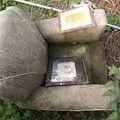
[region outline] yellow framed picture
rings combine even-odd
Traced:
[[[64,32],[73,31],[73,30],[82,28],[86,28],[94,25],[93,20],[91,15],[91,11],[90,10],[89,5],[86,4],[78,8],[70,9],[72,10],[62,11],[59,15],[60,28],[61,30],[59,31]]]

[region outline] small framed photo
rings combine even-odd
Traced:
[[[92,27],[94,26],[94,22],[92,13],[90,9],[90,6],[87,4],[82,5],[81,7],[77,8],[75,8],[68,10],[63,11],[59,13],[59,17],[60,31],[63,32],[70,32],[78,29],[82,29]]]
[[[60,58],[52,61],[52,63],[50,63],[47,76],[46,82],[46,86],[54,86],[69,85],[83,84],[87,84],[88,82],[88,76],[86,70],[85,63],[83,58],[71,57],[67,58]]]

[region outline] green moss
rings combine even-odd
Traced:
[[[115,15],[109,14],[108,13],[107,18],[109,24],[118,25],[119,27],[120,23],[120,15]],[[114,28],[108,27],[105,29],[109,32],[111,32],[113,29]]]

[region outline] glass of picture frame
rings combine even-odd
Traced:
[[[51,62],[49,66],[47,77],[45,84],[47,86],[56,86],[71,85],[86,84],[88,83],[88,77],[85,64],[84,58],[80,57],[68,57],[66,58],[62,58],[56,59]]]

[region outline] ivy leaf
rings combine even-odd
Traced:
[[[118,71],[115,75],[116,79],[120,80],[120,72]]]
[[[109,107],[110,108],[114,111],[117,111],[117,104],[116,99],[112,101],[111,102],[111,103]]]
[[[117,112],[113,112],[107,119],[108,120],[117,120],[118,116]]]
[[[114,75],[117,73],[118,73],[118,68],[114,66],[113,65],[110,69],[109,74],[109,76]]]
[[[111,87],[109,88],[113,87],[116,88],[117,84],[116,86],[116,81],[111,81],[107,82],[104,86],[107,88]]]
[[[102,95],[105,96],[116,96],[116,90],[109,89]]]

